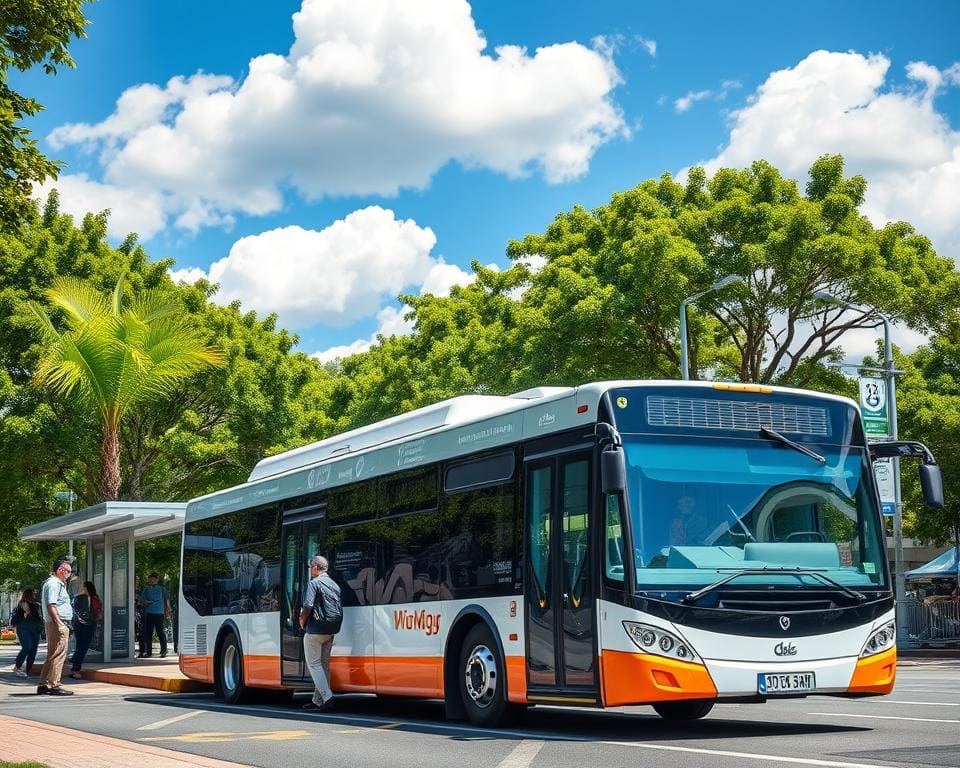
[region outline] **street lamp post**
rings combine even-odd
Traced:
[[[688,342],[687,319],[687,308],[689,304],[710,293],[733,283],[746,281],[743,276],[734,274],[723,277],[705,290],[684,299],[680,305],[680,322],[681,360],[680,364],[682,380],[689,380]]]
[[[895,499],[893,520],[894,536],[894,564],[897,640],[898,646],[907,639],[904,605],[905,597],[905,575],[903,551],[902,518],[902,503],[899,458],[892,458],[893,468]],[[883,326],[884,342],[884,353],[883,370],[885,375],[889,431],[891,440],[898,440],[898,428],[896,390],[896,381],[892,349],[890,320],[887,316],[873,307],[869,313],[878,319]],[[813,294],[814,298],[848,309],[863,311],[862,307],[841,300],[827,291],[820,291]]]
[[[76,494],[70,489],[66,491],[59,491],[55,493],[55,500],[59,502],[68,502],[68,514],[72,513],[73,509],[73,503],[76,498]],[[68,539],[68,556],[72,558],[73,556],[73,539]]]

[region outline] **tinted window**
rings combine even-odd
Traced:
[[[279,610],[279,505],[273,504],[188,523],[184,533],[183,593],[186,600],[202,615],[216,615]]]
[[[428,470],[417,470],[404,472],[385,481],[384,485],[386,509],[384,514],[393,515],[437,509],[438,503],[438,468],[433,468]]]
[[[433,511],[417,514],[408,514],[378,523],[383,551],[383,576],[377,586],[377,602],[381,604],[395,604],[428,601],[440,598],[440,573],[438,561],[440,546],[440,529],[438,512]]]
[[[375,480],[337,489],[329,494],[327,515],[331,526],[345,525],[362,521],[375,519],[379,505],[378,500],[378,489],[379,483]]]
[[[509,594],[519,587],[517,548],[519,519],[517,512],[516,483],[510,483],[461,493],[446,498],[444,504],[444,539],[437,547],[437,557],[444,580],[455,598],[502,594]]]
[[[513,475],[515,462],[513,452],[507,452],[451,466],[447,469],[444,486],[446,492],[451,493],[461,490],[487,485],[498,484],[510,479]]]

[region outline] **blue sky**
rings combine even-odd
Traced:
[[[960,4],[950,2],[769,4],[530,1],[382,0],[240,0],[236,2],[102,0],[88,7],[88,39],[71,46],[78,68],[51,78],[31,71],[12,83],[47,106],[30,126],[48,154],[67,162],[59,184],[65,210],[76,214],[111,206],[115,239],[136,228],[153,258],[174,257],[183,278],[206,273],[223,284],[222,296],[263,312],[274,311],[301,336],[301,349],[330,356],[364,348],[377,331],[403,332],[397,293],[442,292],[469,279],[470,260],[507,267],[506,241],[543,230],[556,213],[578,204],[593,207],[647,178],[705,161],[709,170],[764,157],[797,178],[823,152],[844,152],[851,172],[865,173],[872,188],[864,211],[877,222],[906,218],[931,237],[944,256],[960,252],[960,225],[954,212],[960,186],[960,52]]]

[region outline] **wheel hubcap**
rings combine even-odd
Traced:
[[[495,655],[489,648],[483,645],[479,645],[472,651],[467,660],[465,668],[465,676],[466,690],[469,697],[478,707],[487,707],[493,700],[497,689],[498,675]]]
[[[231,644],[227,646],[224,652],[222,668],[224,685],[227,690],[233,691],[236,687],[239,676],[239,655],[235,646]]]

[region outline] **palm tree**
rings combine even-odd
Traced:
[[[199,330],[184,317],[182,307],[167,294],[157,290],[146,291],[129,302],[124,301],[122,276],[110,297],[101,294],[89,283],[76,277],[58,277],[44,293],[49,303],[65,313],[67,330],[59,332],[44,307],[33,301],[28,305],[46,346],[34,373],[34,381],[64,398],[76,394],[80,403],[99,417],[103,430],[100,454],[100,499],[117,500],[120,483],[119,427],[124,415],[140,403],[167,397],[177,384],[205,367],[224,365],[225,357],[222,351],[207,346]]]

